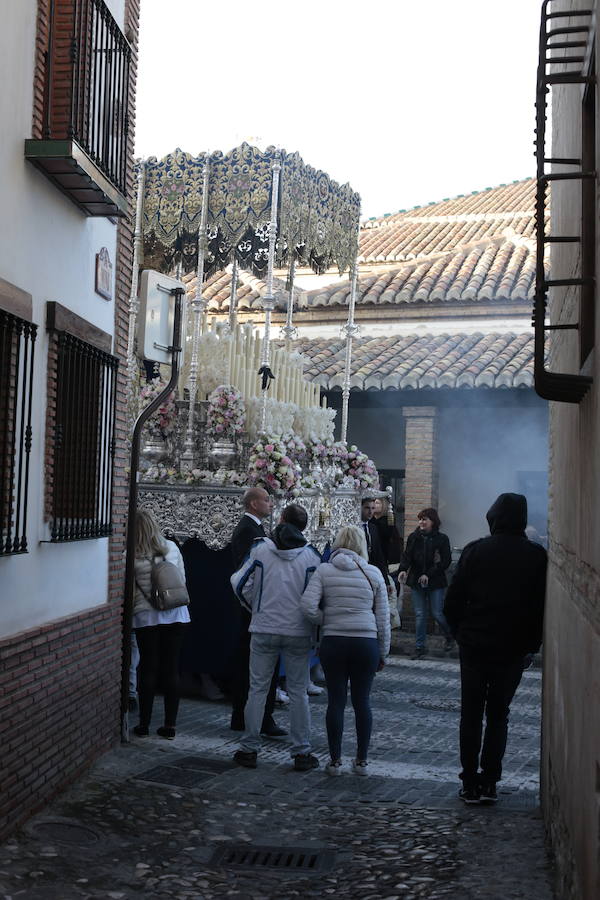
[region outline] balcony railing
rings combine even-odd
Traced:
[[[103,0],[51,0],[48,42],[46,51],[45,84],[42,140],[26,141],[26,156],[43,171],[89,215],[121,214],[126,211],[127,148],[129,125],[128,104],[131,56],[131,48]]]

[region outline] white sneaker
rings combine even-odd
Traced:
[[[316,696],[320,695],[324,693],[324,688],[321,687],[315,684],[311,681],[308,681],[307,692],[309,696]]]
[[[341,760],[335,760],[337,761],[330,760],[328,764],[325,767],[325,771],[327,775],[333,776],[337,776],[341,775],[342,771],[342,764]]]
[[[365,760],[357,761],[359,760],[354,760],[352,764],[352,769],[355,774],[363,777],[368,776],[368,762]]]
[[[276,698],[275,696],[276,703],[283,705],[288,705],[290,701],[288,694],[281,688],[277,686],[276,691]]]

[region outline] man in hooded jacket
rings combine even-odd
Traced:
[[[539,650],[542,638],[547,558],[546,549],[526,538],[527,500],[522,494],[502,493],[486,514],[491,536],[470,543],[464,549],[445,599],[444,614],[460,649],[461,689],[460,751],[463,787],[459,795],[467,804],[497,801],[496,784],[501,778],[502,761],[506,747],[510,704],[522,677],[523,668],[531,663],[531,655]],[[482,743],[483,717],[485,711],[486,725]]]
[[[306,510],[297,504],[290,504],[283,511],[280,524],[274,529],[271,539],[266,538],[255,542],[248,557],[231,579],[232,586],[241,603],[251,613],[250,632],[250,686],[244,716],[246,729],[239,749],[234,755],[235,762],[250,769],[257,766],[257,752],[260,746],[260,729],[270,682],[279,654],[284,656],[286,668],[286,685],[290,700],[291,753],[296,771],[305,771],[318,766],[318,760],[310,751],[310,717],[307,694],[309,657],[312,644],[311,627],[300,608],[300,598],[310,578],[320,563],[320,555],[306,540],[302,533],[308,522]]]

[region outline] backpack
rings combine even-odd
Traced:
[[[147,601],[157,610],[162,611],[189,605],[190,600],[185,581],[178,567],[164,558],[159,557],[151,561],[151,588],[150,595],[145,593],[136,580],[138,588]]]

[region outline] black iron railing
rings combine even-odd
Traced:
[[[50,30],[46,62],[46,84],[43,135],[45,139],[73,138],[122,194],[126,193],[127,134],[129,129],[128,106],[128,88],[130,75],[131,47],[102,0],[52,0]]]
[[[558,277],[546,271],[545,250],[549,244],[580,244],[585,258],[586,235],[581,234],[549,234],[547,230],[546,207],[552,184],[559,182],[571,182],[583,187],[583,212],[596,216],[594,200],[591,211],[587,209],[585,186],[590,183],[595,197],[596,173],[584,146],[579,157],[546,157],[546,125],[548,96],[555,85],[578,85],[595,87],[595,77],[590,73],[587,53],[591,31],[592,9],[560,9],[560,0],[544,0],[542,6],[536,99],[536,152],[537,174],[536,209],[536,286],[533,314],[534,338],[534,379],[536,393],[547,400],[580,403],[593,382],[589,375],[549,371],[546,367],[546,332],[551,331],[580,331],[588,326],[581,314],[578,322],[546,324],[548,290],[552,288],[577,288],[582,302],[585,298],[585,291],[596,291],[595,278],[586,271],[576,276]],[[589,335],[583,335],[583,344]]]
[[[32,412],[32,393],[34,354],[37,326],[0,309],[0,555],[9,555],[27,552],[27,506],[30,456],[32,440],[31,416]]]
[[[52,476],[52,507],[51,540],[55,542],[73,541],[107,536],[112,533],[112,496],[116,383],[118,359],[64,332],[58,332],[55,376],[56,398]]]

